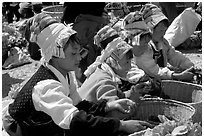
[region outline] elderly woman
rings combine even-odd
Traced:
[[[51,17],[43,13],[35,16],[32,28],[31,40],[37,43],[41,49],[43,63],[38,70],[23,87],[17,95],[16,99],[8,106],[8,115],[3,118],[4,127],[9,134],[18,135],[116,135],[120,132],[131,133],[145,128],[143,126],[150,125],[146,122],[135,120],[122,121],[116,118],[107,118],[103,116],[110,111],[114,110],[118,110],[124,113],[131,113],[134,109],[135,104],[131,100],[125,99],[109,102],[106,100],[102,100],[96,103],[92,103],[87,101],[82,101],[76,89],[75,75],[73,71],[77,69],[81,58],[80,53],[81,48],[75,31],[69,27],[57,22]]]
[[[87,78],[83,84],[79,89],[79,93],[82,98],[87,100],[90,101],[96,102],[102,99],[106,99],[110,101],[113,101],[118,99],[129,98],[137,103],[140,95],[139,92],[143,92],[143,89],[140,89],[141,85],[145,85],[144,84],[140,84],[128,91],[123,92],[120,88],[122,81],[128,81],[127,78],[127,74],[128,72],[131,68],[131,61],[133,57],[132,47],[125,42],[121,38],[115,30],[108,26],[106,26],[99,30],[99,31],[95,37],[95,41],[97,45],[101,46],[104,50],[102,51],[102,55],[98,57],[94,63],[85,71]]]
[[[175,50],[168,42],[164,37],[165,32],[168,26],[168,20],[167,18],[161,11],[158,7],[152,4],[146,4],[140,11],[142,14],[144,21],[152,31],[152,40],[148,42],[148,44],[144,51],[140,55],[135,58],[136,63],[139,68],[143,69],[145,73],[149,75],[149,76],[157,79],[160,80],[170,79],[184,81],[191,81],[193,77],[193,73],[190,72],[194,65],[193,63],[180,52]],[[182,71],[179,73],[171,70],[167,67],[167,63],[168,63],[174,67],[179,69]],[[130,21],[132,20],[130,17]],[[129,21],[124,20],[127,22]]]

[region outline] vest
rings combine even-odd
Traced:
[[[9,105],[9,113],[13,119],[15,119],[21,128],[22,134],[23,135],[33,135],[31,136],[38,135],[43,136],[43,135],[47,136],[50,135],[64,135],[66,130],[63,129],[56,125],[50,116],[45,113],[40,111],[36,111],[32,100],[32,91],[35,85],[39,82],[43,80],[50,79],[58,80],[56,76],[47,68],[43,66],[41,66],[38,70],[30,79],[24,86],[18,94],[15,100],[12,104]]]
[[[159,67],[165,67],[164,64],[164,59],[162,49],[158,51],[152,46],[153,54],[153,59],[157,62],[155,63],[159,65]]]

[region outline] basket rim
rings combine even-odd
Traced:
[[[185,84],[193,86],[197,86],[202,88],[202,85],[192,83],[188,82],[184,82],[175,80],[162,80],[162,83],[166,83],[170,82],[174,83]]]
[[[195,108],[191,105],[190,105],[187,103],[182,102],[180,101],[169,99],[155,98],[145,98],[141,100],[141,104],[143,102],[148,102],[146,101],[152,102],[156,101],[157,102],[161,102],[166,103],[175,104],[183,106],[185,106],[185,107],[190,109],[190,111],[191,109],[194,115],[195,111]]]
[[[182,108],[186,111],[184,115],[185,115],[185,118],[182,118],[184,119],[188,119],[192,118],[195,114],[196,113],[196,109],[191,105],[178,101],[169,99],[155,98],[144,98],[144,100],[143,98],[139,104],[138,103],[138,108],[139,108],[136,114],[136,117],[141,117],[141,113],[146,110],[148,113],[147,107],[149,108],[151,106],[159,105],[165,108],[167,108],[164,106],[177,107]],[[172,116],[174,119],[178,121],[178,120],[182,120],[180,117],[176,119],[176,118]],[[150,108],[151,113],[149,114],[151,114],[155,111],[151,109]],[[144,114],[142,115],[143,117],[144,119]],[[160,109],[161,108],[157,109],[160,110]],[[171,116],[170,113],[169,115]]]
[[[189,102],[191,101],[186,102],[188,101],[185,102],[181,99],[179,97],[183,97],[184,96],[180,95],[181,96],[177,95],[178,97],[176,98],[175,99],[175,95],[171,93],[172,89],[172,85],[174,87],[173,90],[175,89],[177,92],[179,88],[181,91],[183,87],[185,89],[186,87],[190,87],[188,88],[193,89],[192,93],[191,93],[192,95],[194,90],[199,91],[201,91],[201,96],[202,94],[202,85],[192,83],[179,81],[173,80],[162,80],[162,81],[161,85],[163,90],[165,94],[170,95],[168,94],[172,95],[170,97],[171,99],[173,95],[174,98],[173,99],[177,101],[180,101],[181,100],[181,102],[189,104],[191,103],[195,103],[194,104],[202,102],[202,98],[201,100],[196,102],[193,101]]]
[[[41,9],[41,12],[50,13],[63,13],[63,11],[59,12],[60,11],[54,12],[45,11],[45,9],[47,9],[55,7],[63,7],[63,5],[53,5],[51,6],[47,6]]]

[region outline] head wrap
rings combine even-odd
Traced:
[[[32,27],[31,28],[31,39],[30,37],[31,42],[36,42],[39,46],[41,49],[41,53],[43,58],[45,62],[48,62],[52,57],[53,56],[60,58],[65,58],[64,52],[63,49],[65,45],[69,39],[72,35],[78,33],[72,29],[72,28],[61,23],[58,23],[55,19],[48,15],[43,13],[42,13],[40,14],[39,14],[34,18]]]
[[[96,61],[88,67],[88,68],[84,73],[87,77],[89,76],[95,71],[96,67],[104,62],[105,62],[106,59],[110,57],[117,61],[123,58],[123,57],[128,51],[132,49],[132,47],[125,42],[122,38],[117,35],[117,32],[109,26],[106,26],[101,29],[100,29],[95,37],[96,38],[95,42],[99,45],[101,45],[102,42],[107,40],[107,38],[110,41],[106,44],[108,45],[103,47],[105,48],[102,52],[101,56],[97,57]],[[114,37],[112,36],[118,36],[115,38],[113,38]],[[108,38],[112,38],[112,39],[110,39]]]
[[[148,26],[145,22],[142,16],[142,13],[138,11],[134,11],[136,12],[132,12],[127,15],[123,20],[122,27],[124,29],[123,33],[124,37],[128,38],[129,36],[129,38],[134,37],[131,39],[134,39],[133,43],[135,43],[131,45],[139,45],[140,40],[140,36],[143,34],[151,33],[151,31]]]
[[[122,28],[127,31],[134,31],[135,34],[139,34],[140,32],[149,31],[149,28],[145,22],[142,16],[142,13],[138,11],[134,11],[136,12],[132,12],[130,13],[123,19]]]
[[[144,20],[146,23],[150,28],[154,28],[157,24],[163,20],[167,20],[168,22],[168,19],[162,12],[160,8],[153,4],[145,4],[141,9],[140,11],[143,15]]]
[[[130,12],[127,6],[124,2],[109,2],[105,7],[105,8],[107,11],[114,10],[124,10],[122,11],[126,14]]]

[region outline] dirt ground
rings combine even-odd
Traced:
[[[18,91],[21,87],[21,86],[25,84],[26,82],[30,77],[38,68],[40,64],[36,61],[34,61],[30,64],[29,64],[19,67],[9,70],[2,70],[2,100],[7,99],[14,96],[16,91]],[[197,67],[202,68],[202,52],[196,49],[194,50],[182,50],[182,53],[191,59],[192,61]]]

